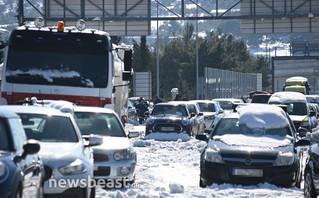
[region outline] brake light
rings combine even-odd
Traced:
[[[63,21],[59,21],[57,25],[58,32],[63,32],[64,30],[64,22]]]

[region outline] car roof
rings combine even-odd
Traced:
[[[208,103],[212,103],[216,104],[218,102],[211,100],[191,100],[188,102],[195,102]]]
[[[1,108],[0,111],[0,118],[19,118],[19,116],[15,113],[11,111],[6,110]],[[2,105],[1,107],[3,107]]]
[[[4,109],[15,113],[23,113],[38,114],[53,115],[60,116],[69,117],[72,115],[65,113],[64,113],[56,109],[48,107],[34,106],[15,105],[5,105],[0,107],[2,108],[0,109]]]
[[[213,101],[242,101],[242,99],[234,98],[217,98],[213,99]]]
[[[89,112],[100,113],[104,113],[115,114],[115,111],[111,109],[99,107],[85,106],[76,106],[74,107],[73,108],[74,112]]]

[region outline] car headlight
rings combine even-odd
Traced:
[[[4,179],[4,177],[5,179],[8,172],[6,165],[2,162],[0,160],[0,181]]]
[[[58,169],[60,173],[61,172],[64,175],[70,175],[83,173],[87,171],[87,167],[85,163],[82,160],[78,159],[68,165],[63,167],[61,167]]]
[[[136,152],[129,149],[125,149],[127,150],[123,150],[115,152],[113,156],[116,161],[125,160],[136,160]]]
[[[304,127],[308,127],[309,126],[309,122],[307,121],[302,121],[300,126]]]
[[[147,124],[151,125],[156,121],[152,118],[148,118],[150,119],[147,119]]]
[[[294,154],[290,152],[286,153],[279,153],[275,162],[274,161],[274,166],[285,166],[292,165],[294,162]]]
[[[204,157],[205,160],[211,162],[218,163],[222,163],[223,161],[221,156],[218,151],[217,151],[213,149],[208,149],[210,148],[206,149]]]
[[[190,123],[189,119],[185,118],[187,119],[182,119],[182,125],[186,126],[190,124]]]

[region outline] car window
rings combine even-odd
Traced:
[[[288,114],[293,115],[307,115],[307,105],[304,103],[289,103],[285,105],[288,105]]]
[[[125,132],[118,119],[114,114],[101,113],[85,112],[75,112],[74,115],[76,121],[79,127],[82,134],[84,135],[95,134],[108,136],[121,137],[126,137],[126,136]]]
[[[190,104],[186,107],[188,107],[188,110],[190,114],[192,113],[197,114],[195,106],[196,105]]]
[[[201,112],[216,112],[215,105],[214,103],[199,103],[200,108]]]
[[[222,109],[227,110],[232,110],[232,105],[234,104],[230,101],[218,101]]]
[[[6,120],[2,118],[1,120],[0,118],[0,150],[4,150],[9,151],[10,149],[9,135],[9,131],[7,129],[6,124]]]
[[[28,114],[22,113],[18,115],[20,115],[22,122],[24,128],[28,139],[33,139],[38,140],[44,142],[78,142],[78,137],[72,122],[69,117],[38,114]]]
[[[9,118],[8,121],[10,128],[13,140],[13,145],[16,150],[22,150],[27,138],[26,138],[24,130],[21,124],[20,119],[14,118]]]
[[[254,135],[270,135],[285,136],[288,134],[290,135],[288,127],[279,128],[265,129],[261,128],[257,128],[251,129],[253,128],[249,128],[244,124],[239,124],[238,122],[238,118],[223,118],[225,119],[221,119],[216,128],[214,132],[214,135],[236,134],[241,134],[245,135],[249,134]]]
[[[156,105],[153,110],[152,113],[152,115],[171,115],[186,116],[188,115],[187,112],[186,108],[183,106],[163,105]]]

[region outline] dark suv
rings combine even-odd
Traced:
[[[252,103],[262,103],[267,104],[269,99],[271,95],[272,94],[256,94],[254,95],[253,96],[251,102]]]
[[[193,135],[194,124],[191,120],[191,118],[195,116],[195,114],[190,114],[187,108],[186,104],[168,103],[159,103],[154,106],[154,107],[150,116],[147,120],[146,123],[146,130],[145,135],[147,135],[153,132],[183,132],[188,134],[189,135]]]
[[[19,117],[16,114],[2,110],[0,110],[0,197],[42,197],[43,192],[42,187],[44,176],[44,171],[43,164],[37,153],[40,149],[40,146],[38,142],[34,140],[27,141],[27,139]]]

